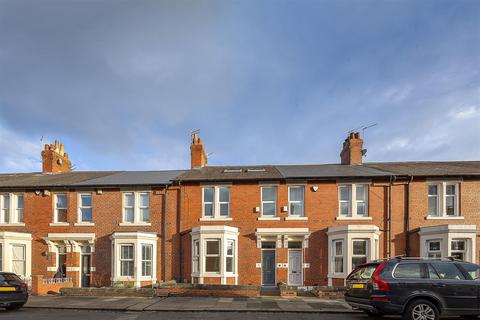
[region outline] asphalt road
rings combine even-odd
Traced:
[[[168,320],[193,319],[224,320],[238,320],[242,319],[249,320],[259,319],[266,320],[277,320],[280,318],[283,320],[298,320],[303,319],[307,320],[311,319],[320,320],[341,320],[345,319],[358,320],[366,320],[369,318],[362,314],[337,314],[303,313],[267,313],[259,312],[255,313],[249,312],[236,313],[232,312],[171,312],[118,312],[100,311],[78,310],[71,310],[37,309],[26,308],[13,312],[8,312],[0,309],[0,319],[3,320],[54,320],[58,319],[79,320],[158,320],[163,319]]]

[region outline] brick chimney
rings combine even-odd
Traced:
[[[60,141],[56,139],[55,144],[45,144],[45,149],[41,152],[42,158],[42,173],[65,173],[71,171],[71,162],[68,158],[68,154],[64,150],[64,145],[60,143]]]
[[[345,140],[343,144],[343,148],[340,154],[341,160],[341,165],[362,165],[363,149],[363,141],[360,137],[360,134],[357,132],[351,132]]]
[[[191,167],[192,169],[196,169],[201,168],[207,165],[207,157],[204,146],[201,139],[196,135],[198,134],[194,134],[190,148],[191,152]]]

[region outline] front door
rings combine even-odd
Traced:
[[[82,254],[82,259],[81,264],[82,262],[81,279],[81,286],[84,287],[88,287],[90,286],[91,268],[91,255],[89,254]]]
[[[292,286],[301,286],[302,284],[302,251],[300,250],[289,250],[289,259],[288,280],[288,284]]]
[[[275,284],[275,269],[276,271],[275,262],[275,250],[264,250],[266,249],[262,250],[262,285],[267,286],[274,286]]]

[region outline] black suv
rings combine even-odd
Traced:
[[[28,298],[28,287],[15,273],[0,272],[0,307],[4,307],[8,310],[16,310],[20,308],[27,302]]]
[[[480,315],[480,280],[480,266],[475,264],[452,259],[397,258],[363,264],[356,268],[347,278],[347,291],[345,295],[346,302],[356,309],[360,309],[373,316],[378,316],[390,314],[403,314],[405,320],[437,320],[440,315],[460,315],[466,317],[475,317]]]

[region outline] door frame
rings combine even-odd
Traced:
[[[92,253],[80,253],[80,261],[79,266],[80,264],[79,277],[79,287],[81,288],[85,287],[83,285],[83,256],[89,255],[90,257],[89,261],[90,261],[90,282],[88,287],[90,287],[91,282],[91,278],[92,258]]]
[[[297,249],[288,249],[288,264],[287,279],[287,283],[288,285],[297,286],[303,286],[304,281],[303,276],[303,249],[299,248],[295,248]],[[296,285],[294,285],[290,284],[290,252],[291,252],[294,251],[300,252],[300,280],[301,278],[300,284]]]
[[[277,268],[276,264],[277,258],[276,256],[277,252],[276,248],[262,248],[261,251],[261,266],[262,264],[261,273],[261,286],[266,287],[275,287],[277,282]],[[272,285],[265,285],[263,281],[263,252],[266,251],[273,251],[274,253],[274,277],[274,281]]]

